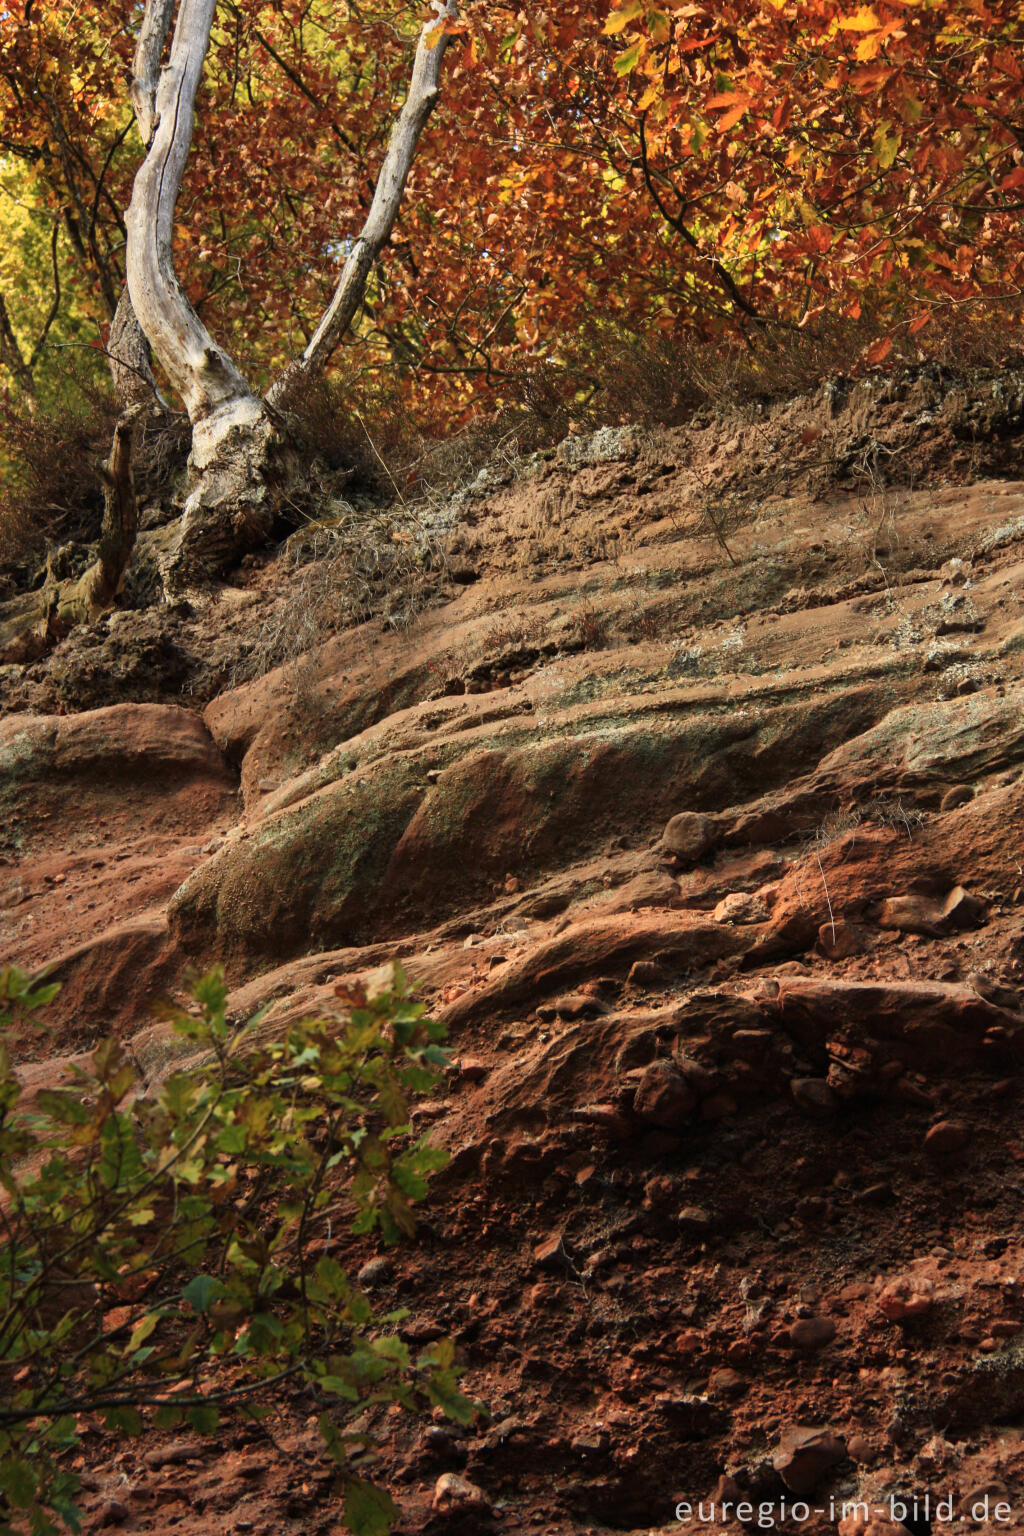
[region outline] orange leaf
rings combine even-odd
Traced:
[[[750,104],[748,99],[725,113],[723,117],[718,120],[717,129],[719,133],[726,132],[738,122],[745,114]]]
[[[912,335],[916,333],[929,323],[932,317],[930,311],[921,311],[910,323],[908,329],[908,333]]]
[[[869,365],[880,363],[888,356],[892,348],[892,341],[890,337],[882,337],[875,341],[863,354],[864,360]]]

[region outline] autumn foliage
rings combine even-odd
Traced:
[[[351,381],[395,378],[419,420],[440,431],[507,391],[512,374],[561,359],[584,330],[657,338],[670,348],[734,341],[770,357],[781,333],[846,319],[857,336],[849,367],[882,362],[892,348],[926,348],[954,316],[999,314],[1001,324],[1016,324],[1024,281],[1024,141],[1018,114],[1024,68],[1021,6],[1008,0],[883,0],[859,7],[848,0],[715,0],[714,4],[562,1],[533,9],[468,0],[447,62],[443,100],[426,134],[386,261],[377,264],[361,317],[334,364]],[[425,7],[233,0],[219,7],[177,231],[179,273],[203,320],[262,380],[306,342],[334,283],[333,266],[362,222]],[[127,96],[133,40],[126,15],[89,0],[26,1],[0,20],[0,125],[4,239],[0,363],[10,383],[31,357],[54,302],[52,249],[60,282],[59,306],[35,369],[42,380],[65,342],[101,346],[123,279],[124,212],[141,151]]]

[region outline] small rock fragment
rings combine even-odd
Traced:
[[[695,1093],[675,1063],[667,1059],[660,1059],[651,1063],[643,1072],[634,1098],[634,1109],[637,1115],[647,1123],[663,1129],[673,1129],[692,1111],[697,1102]]]
[[[534,1261],[540,1268],[554,1271],[573,1268],[562,1234],[559,1230],[534,1247],[533,1254]]]
[[[370,1287],[381,1284],[389,1278],[392,1270],[391,1261],[384,1257],[376,1257],[364,1263],[357,1273],[356,1278],[358,1285],[365,1287]]]
[[[772,1459],[772,1465],[792,1492],[802,1496],[811,1493],[831,1468],[844,1459],[846,1452],[845,1441],[827,1429],[802,1426],[793,1426],[782,1431],[778,1448]]]
[[[727,1366],[714,1369],[710,1375],[708,1385],[708,1394],[713,1397],[726,1397],[733,1398],[741,1396],[747,1391],[749,1383],[741,1374],[732,1368]]]
[[[730,892],[718,903],[713,912],[713,920],[719,923],[733,925],[749,925],[766,921],[769,916],[768,906],[758,893]]]
[[[942,1120],[933,1125],[926,1134],[924,1140],[924,1149],[931,1157],[942,1158],[952,1156],[964,1149],[970,1141],[970,1132],[968,1127],[960,1121],[952,1120]]]
[[[928,1313],[933,1305],[934,1286],[930,1278],[924,1275],[907,1274],[899,1277],[888,1283],[878,1295],[877,1304],[880,1311],[889,1321],[900,1322]]]
[[[474,1057],[465,1057],[458,1060],[458,1075],[460,1080],[469,1083],[479,1082],[488,1075],[489,1069],[488,1064]]]
[[[987,904],[958,885],[941,901],[916,893],[888,898],[882,902],[876,920],[881,927],[928,937],[940,937],[952,931],[960,931],[980,926],[987,920]]]
[[[794,1101],[800,1109],[812,1116],[823,1117],[834,1113],[838,1104],[836,1096],[825,1078],[797,1078],[791,1080],[790,1089]]]
[[[489,1501],[480,1487],[455,1473],[449,1472],[439,1477],[436,1483],[432,1502],[433,1512],[440,1514],[459,1514],[473,1512],[486,1513],[490,1508]]]
[[[665,829],[662,842],[664,850],[681,861],[695,864],[709,851],[715,841],[715,823],[711,817],[696,812],[682,812],[671,818]]]
[[[680,1228],[695,1235],[701,1235],[709,1232],[713,1224],[713,1218],[711,1214],[706,1208],[694,1205],[683,1207],[679,1212],[676,1219]]]
[[[948,812],[972,800],[975,796],[975,792],[972,786],[961,784],[953,786],[944,793],[940,802],[940,812]]]
[[[878,1449],[864,1435],[852,1435],[847,1442],[847,1450],[850,1457],[857,1463],[863,1465],[870,1465],[878,1459]]]
[[[818,948],[825,957],[831,959],[842,959],[863,953],[870,945],[870,936],[868,930],[861,925],[839,918],[834,923],[830,921],[820,927],[818,933]]]
[[[551,1006],[559,1019],[567,1022],[599,1017],[607,1014],[611,1011],[609,1005],[596,996],[583,992],[564,995],[556,1000]],[[538,1010],[544,1018],[545,1010]]]
[[[830,1343],[836,1336],[836,1325],[831,1319],[819,1316],[809,1318],[799,1319],[790,1326],[788,1333],[790,1342],[797,1348],[811,1350],[821,1348]]]
[[[671,979],[671,974],[667,966],[653,960],[639,960],[634,963],[629,972],[627,979],[628,984],[633,986],[650,987],[661,987],[667,985]]]

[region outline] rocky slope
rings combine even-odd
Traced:
[[[449,1030],[458,1060],[443,1094],[420,1112],[453,1159],[433,1187],[419,1244],[384,1256],[353,1242],[349,1258],[376,1300],[410,1307],[409,1338],[455,1333],[471,1391],[492,1414],[475,1434],[382,1418],[383,1474],[405,1510],[403,1530],[676,1530],[675,1504],[705,1502],[699,1530],[740,1530],[711,1499],[771,1504],[776,1530],[864,1530],[842,1501],[904,1499],[911,1533],[978,1530],[974,1504],[1004,1501],[1024,1528],[1024,1247],[1021,1236],[1020,1070],[1024,1056],[1024,501],[1019,383],[966,392],[923,378],[656,434],[618,427],[480,477],[447,517],[448,598],[398,632],[370,623],[255,681],[218,692],[217,680],[289,606],[300,578],[283,557],[184,610],[118,614],[33,667],[3,669],[10,708],[0,723],[0,941],[21,964],[53,963],[64,982],[50,1038],[14,1041],[27,1079],[49,1085],[112,1024],[151,1081],[167,1068],[173,1045],[146,1005],[191,963],[226,962],[240,1016],[272,1000],[263,1030],[332,1001],[335,985],[399,956]],[[271,1440],[89,1445],[90,1520],[132,1531],[335,1531],[341,1527],[313,1425],[285,1402]],[[482,1488],[487,1508],[470,1507],[456,1483],[431,1504],[446,1472]]]

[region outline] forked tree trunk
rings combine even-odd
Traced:
[[[178,586],[217,567],[267,535],[271,516],[266,497],[267,480],[288,473],[286,433],[276,408],[296,376],[322,370],[358,310],[371,267],[390,236],[422,131],[438,98],[441,66],[457,11],[456,0],[431,0],[437,18],[420,32],[408,97],[393,131],[365,226],[353,243],[332,301],[303,357],[285,371],[264,400],[256,395],[226,352],[214,340],[181,289],[173,267],[174,213],[191,142],[195,100],[207,52],[216,0],[181,0],[167,63],[158,69],[174,0],[147,0],[136,58],[132,96],[149,152],[137,175],[127,219],[127,281],[134,311],[155,355],[186,406],[193,429],[189,492],[179,541],[164,579]]]

